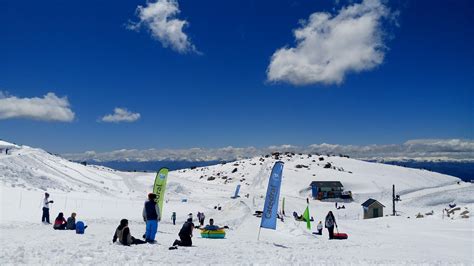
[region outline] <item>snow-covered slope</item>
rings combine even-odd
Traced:
[[[346,209],[336,210],[333,202],[310,201],[310,212],[316,221],[321,221],[329,210],[334,211],[340,228],[351,236],[345,241],[327,241],[327,234],[316,238],[303,224],[290,217],[278,222],[277,231],[262,230],[261,241],[256,240],[260,220],[252,215],[257,210],[262,210],[269,175],[276,158],[258,157],[214,166],[174,171],[169,174],[163,218],[157,238],[159,244],[153,247],[141,246],[126,248],[109,243],[120,218],[129,218],[133,235],[139,237],[144,229],[141,214],[144,197],[152,189],[155,173],[125,173],[98,166],[86,166],[68,161],[40,150],[24,146],[17,146],[7,154],[0,155],[1,204],[0,225],[1,250],[0,263],[67,263],[72,261],[86,264],[107,263],[129,263],[134,264],[155,263],[264,263],[268,264],[309,263],[403,264],[424,263],[452,263],[473,264],[473,219],[462,219],[457,215],[445,218],[440,211],[454,202],[463,209],[471,210],[474,206],[474,186],[453,177],[432,172],[375,163],[371,163],[335,156],[284,155],[279,159],[285,162],[281,196],[286,198],[286,213],[302,213],[310,196],[309,184],[313,181],[341,181],[346,190],[352,190],[354,202],[344,202]],[[213,217],[219,225],[230,225],[226,239],[219,241],[202,239],[196,231],[194,239],[195,248],[181,248],[176,251],[167,251],[179,230],[179,226],[173,226],[168,219],[173,211],[177,211],[179,224],[185,220],[188,213],[204,212],[208,218]],[[67,214],[73,211],[90,226],[85,235],[79,236],[69,232],[58,232],[40,224],[42,192],[48,189],[54,202],[52,216],[61,211]],[[362,220],[362,208],[360,204],[371,196],[386,205],[385,214],[390,214],[392,183],[403,200],[396,206],[401,216]],[[241,198],[231,199],[237,184],[241,184]],[[413,219],[417,213],[431,212],[435,214],[421,219]],[[52,249],[43,249],[46,244]],[[324,168],[329,163],[332,167]]]
[[[1,181],[4,186],[20,187],[30,190],[46,190],[66,192],[74,192],[95,193],[117,195],[124,193],[128,193],[134,189],[130,184],[130,176],[105,167],[92,165],[86,166],[78,163],[72,162],[39,149],[32,148],[27,146],[18,146],[2,141],[5,147],[10,146],[8,154],[4,153],[0,154],[0,171]]]

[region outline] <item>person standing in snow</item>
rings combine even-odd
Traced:
[[[325,222],[325,226],[328,230],[329,235],[329,239],[333,239],[334,233],[334,226],[338,227],[334,216],[332,212],[333,211],[329,211],[326,217]]]
[[[200,225],[203,226],[205,222],[205,214],[203,213],[201,213]]]
[[[156,200],[156,194],[152,193],[148,194],[148,201],[145,202],[143,210],[143,216],[144,220],[146,223],[146,229],[145,238],[148,243],[153,243],[155,242],[155,238],[158,228],[158,223],[161,219],[160,209],[158,205],[155,200]]]
[[[191,223],[193,220],[193,214],[191,213],[188,214],[188,219],[191,219]]]
[[[128,220],[123,218],[120,222],[120,224],[117,228],[113,237],[113,243],[114,243],[118,240],[123,245],[129,246],[133,244],[135,245],[140,244],[145,244],[146,242],[139,239],[137,239],[132,236],[131,235],[130,230],[128,226]]]
[[[67,222],[64,217],[64,215],[61,211],[56,218],[54,223],[53,228],[56,230],[65,230],[66,228]]]
[[[52,200],[49,200],[49,193],[45,193],[45,197],[43,200],[43,205],[42,212],[43,210],[42,217],[42,222],[45,223],[50,224],[49,204],[54,203]]]
[[[176,212],[173,212],[171,218],[171,219],[173,223],[173,225],[176,225]]]
[[[192,240],[194,225],[192,221],[192,218],[188,218],[187,222],[184,223],[178,235],[180,238],[180,240],[175,240],[172,246],[192,246]]]

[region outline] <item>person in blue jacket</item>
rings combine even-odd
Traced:
[[[155,242],[155,238],[158,228],[158,223],[161,219],[161,215],[159,206],[158,205],[155,200],[156,200],[156,194],[152,193],[148,194],[148,201],[145,202],[143,210],[143,218],[146,223],[146,229],[145,238],[148,243],[153,243]]]
[[[226,229],[230,228],[228,226],[220,227],[216,225],[214,225],[214,220],[211,218],[209,221],[209,225],[207,225],[202,229],[207,230],[213,231],[218,230]]]

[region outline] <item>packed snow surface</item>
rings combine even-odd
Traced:
[[[277,230],[262,229],[258,241],[260,219],[252,215],[255,211],[262,210],[269,176],[276,158],[259,157],[207,167],[174,171],[169,173],[163,217],[157,236],[158,244],[127,247],[112,243],[112,236],[121,218],[130,219],[131,234],[139,239],[146,228],[141,217],[143,203],[153,184],[156,173],[126,173],[99,166],[77,164],[38,149],[1,142],[0,145],[12,148],[7,154],[0,154],[1,207],[0,220],[0,264],[157,264],[348,264],[474,264],[473,223],[471,218],[461,218],[460,212],[474,208],[474,186],[457,178],[432,172],[362,161],[337,156],[282,155],[279,159],[285,162],[280,200],[284,197],[286,202],[284,222],[278,221]],[[226,238],[218,240],[201,238],[196,229],[193,239],[193,247],[168,250],[189,212],[195,215],[199,211],[204,212],[207,220],[212,217],[218,225],[229,225]],[[315,219],[312,230],[307,230],[305,222],[298,222],[292,218],[293,210],[302,215],[311,192],[308,185],[313,181],[341,181],[345,190],[351,190],[355,201],[338,203],[346,208],[337,210],[333,201],[310,200],[310,213]],[[84,235],[78,235],[71,231],[56,231],[40,222],[43,195],[46,189],[52,196],[51,220],[61,211],[68,217],[73,210],[89,227]],[[371,197],[385,204],[384,215],[391,214],[392,183],[396,185],[396,189],[402,200],[396,204],[400,215],[364,220],[361,203]],[[348,240],[328,240],[327,231],[321,236],[313,236],[317,224],[331,209],[334,213],[340,230],[350,235]],[[442,214],[442,210],[454,203],[462,209],[449,217]],[[237,184],[241,184],[240,198],[231,199]],[[170,218],[173,211],[177,212],[177,225],[173,225]],[[425,218],[415,218],[420,212]],[[424,215],[432,211],[434,215]]]

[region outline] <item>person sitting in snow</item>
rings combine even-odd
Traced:
[[[64,230],[66,229],[67,221],[66,221],[62,212],[60,212],[56,218],[54,223],[53,228],[56,230]]]
[[[216,225],[214,225],[214,220],[211,218],[209,221],[209,225],[207,225],[202,229],[204,230],[208,230],[212,231],[219,230],[227,229],[229,228],[228,226],[220,227]]]
[[[133,245],[144,244],[148,242],[146,242],[135,238],[131,235],[130,230],[128,226],[128,220],[123,218],[120,222],[120,224],[117,228],[113,237],[113,243],[116,243],[118,239],[120,244],[128,246]]]
[[[76,228],[76,213],[73,212],[71,215],[72,216],[68,218],[67,221],[66,229],[71,230],[75,230]]]
[[[174,241],[173,246],[192,246],[192,238],[193,234],[192,234],[194,227],[194,225],[192,221],[192,218],[188,218],[187,222],[184,223],[178,235],[180,238],[180,240],[176,240]]]
[[[322,221],[319,221],[318,226],[317,224],[318,235],[322,235],[322,232],[323,228]]]
[[[332,212],[333,211],[329,211],[326,217],[325,222],[325,226],[328,230],[329,235],[329,239],[333,239],[334,233],[334,226],[338,227],[334,216]]]

